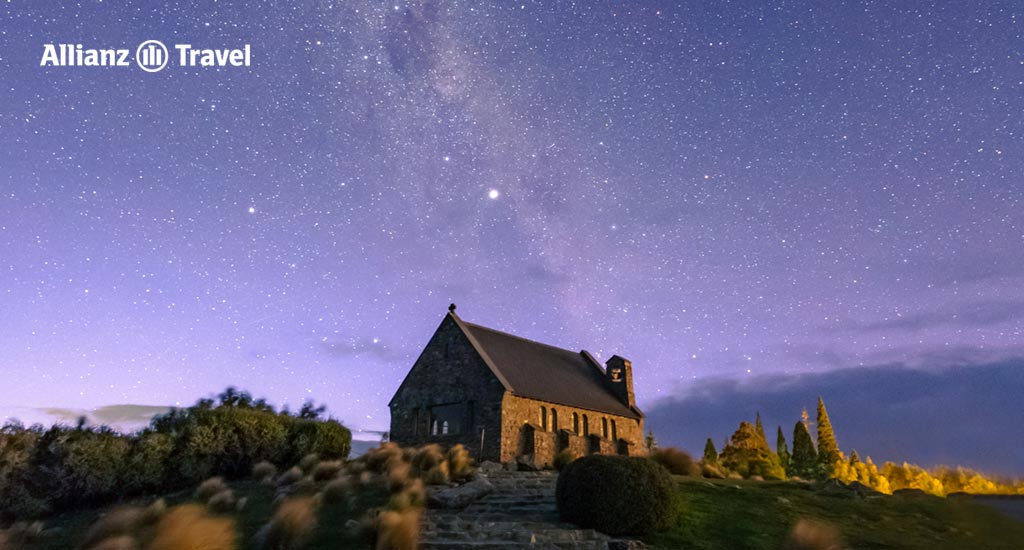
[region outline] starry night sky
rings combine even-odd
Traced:
[[[1024,356],[1024,7],[1018,2],[709,2],[665,3],[263,2],[14,2],[3,5],[0,37],[0,406],[91,408],[115,403],[186,404],[234,384],[279,404],[315,399],[356,429],[387,429],[387,402],[452,301],[463,319],[605,358],[616,352],[633,360],[640,405],[650,408],[721,382],[744,385],[889,366],[927,372],[996,364]],[[252,47],[252,67],[139,69],[38,66],[46,43],[132,49],[146,38],[210,48]],[[731,426],[754,409],[744,401],[728,413]],[[767,421],[792,426],[800,409]],[[725,436],[697,427],[693,439]],[[814,388],[801,404],[813,407]]]

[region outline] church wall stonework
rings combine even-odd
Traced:
[[[502,403],[502,445],[501,458],[503,462],[513,460],[521,454],[530,454],[525,450],[534,446],[534,460],[538,465],[552,462],[555,454],[566,447],[578,457],[595,453],[608,454],[628,454],[632,456],[644,456],[646,452],[643,442],[643,421],[590,410],[577,408],[506,394]],[[523,443],[522,434],[538,432],[556,434],[553,448],[549,445],[542,445],[543,452],[536,452],[536,436],[525,435],[529,443]],[[583,417],[586,417],[591,439],[600,441],[595,448],[583,433]],[[608,438],[603,437],[603,419],[609,422]],[[579,420],[579,436],[574,432],[573,413]],[[557,417],[557,431],[552,424],[552,409]],[[541,416],[542,407],[548,418],[546,428]],[[617,439],[612,438],[612,424],[613,420]],[[528,424],[534,427],[528,432],[523,429]]]
[[[506,390],[479,356],[467,338],[450,318],[447,316],[410,371],[391,403],[391,440],[403,446],[418,446],[429,443],[438,443],[446,447],[462,443],[476,460],[498,460],[502,451],[502,396]],[[461,405],[465,408],[459,432],[454,434],[432,433],[431,412],[436,406]]]

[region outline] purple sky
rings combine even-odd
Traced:
[[[356,429],[387,429],[386,403],[452,301],[466,320],[606,358],[616,352],[633,360],[641,407],[693,392],[709,382],[775,379],[890,365],[923,370],[992,364],[1024,355],[1024,7],[1018,2],[805,2],[591,3],[311,2],[163,7],[155,2],[13,2],[0,16],[0,406],[90,408],[119,403],[185,404],[234,384],[281,405],[314,398]],[[132,48],[147,38],[212,48],[252,46],[252,67],[141,69],[39,66],[45,43],[75,43],[94,48]],[[1014,463],[988,463],[965,446],[957,459],[1011,469]],[[730,425],[746,417],[748,406],[725,413]],[[695,425],[693,438],[726,436]],[[984,399],[965,385],[962,398]]]

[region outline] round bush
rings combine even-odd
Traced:
[[[660,465],[646,458],[597,455],[591,455],[576,460],[566,466],[559,476],[556,488],[556,498],[559,511],[564,520],[611,535],[644,535],[673,526],[679,512],[679,501],[676,492],[676,485],[668,471]]]
[[[701,475],[701,466],[695,462],[689,454],[677,448],[671,447],[657,449],[651,453],[650,458],[665,467],[671,473],[675,475],[688,476],[692,476],[696,477]]]

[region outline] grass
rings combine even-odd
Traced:
[[[1019,549],[1024,538],[1024,525],[986,506],[968,501],[928,496],[914,498],[885,496],[861,499],[848,492],[827,493],[813,490],[808,483],[678,478],[682,512],[679,523],[674,529],[651,538],[648,542],[658,548],[730,549],[743,550],[784,548],[787,537],[798,519],[810,519],[832,525],[839,530],[845,548],[868,549]]]
[[[731,549],[735,550],[784,548],[784,542],[798,519],[809,519],[835,526],[841,534],[845,548],[868,549],[1019,549],[1024,538],[1024,523],[1013,520],[986,506],[964,500],[925,496],[913,498],[903,497],[853,498],[850,492],[829,493],[814,490],[807,483],[731,480],[711,480],[677,477],[683,512],[676,527],[647,541],[657,548]],[[383,505],[388,499],[387,488],[378,485],[356,489],[356,504],[324,502],[318,513],[318,524],[307,547],[311,550],[368,547],[354,537],[344,525],[351,519],[358,520],[362,510]],[[274,488],[254,481],[229,482],[237,497],[248,500],[243,510],[226,515],[236,520],[241,550],[257,550],[254,534],[274,516]],[[46,521],[47,531],[40,540],[27,546],[26,550],[63,550],[76,547],[92,523],[112,507],[66,513]],[[169,505],[196,501],[192,489],[165,496]],[[146,505],[156,497],[149,497],[126,503]]]
[[[388,494],[384,488],[364,487],[357,492],[355,506],[350,508],[347,502],[331,504],[325,502],[318,511],[318,524],[310,540],[309,550],[367,547],[366,543],[360,541],[344,526],[349,519],[358,520],[364,509],[381,506],[387,502]],[[224,515],[235,519],[238,532],[241,550],[260,550],[255,541],[255,534],[272,518],[274,511],[274,488],[254,481],[230,482],[229,484],[238,498],[246,498],[246,504],[242,510]],[[99,509],[82,510],[63,514],[45,521],[46,531],[38,540],[26,546],[24,550],[65,550],[76,547],[92,524],[112,506]],[[163,496],[169,505],[196,502],[193,489]],[[146,505],[157,497],[134,499],[126,504]]]

